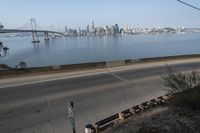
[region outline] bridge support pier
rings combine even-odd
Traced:
[[[44,32],[45,36],[45,40],[49,40],[49,36],[48,32]]]
[[[33,40],[32,43],[39,43],[40,41],[39,42],[37,32],[32,32],[32,36]]]

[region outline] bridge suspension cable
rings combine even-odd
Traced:
[[[36,27],[37,27],[37,30],[42,30],[43,29],[41,25],[40,27],[40,24],[33,18],[31,19],[25,23],[25,24],[18,28],[16,29],[23,30],[29,30],[33,27],[31,27],[32,19],[34,19]]]
[[[17,28],[17,29],[22,30],[29,29],[30,27],[30,20],[28,21],[23,25]]]
[[[41,25],[35,20],[35,22],[37,29],[43,30],[41,29],[43,29]]]

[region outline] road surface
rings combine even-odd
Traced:
[[[163,89],[164,87],[161,80],[160,75],[163,71],[166,63],[170,65],[170,62],[159,62],[161,63],[132,65],[110,68],[105,68],[82,72],[74,72],[66,76],[65,74],[56,74],[53,76],[47,75],[28,77],[5,79],[0,79],[0,132],[3,133],[73,133],[69,123],[67,113],[67,103],[73,100],[75,108],[76,128],[78,133],[84,133],[84,126],[87,124],[96,122],[111,115],[158,96],[166,93]],[[183,62],[174,61],[171,65],[173,68],[180,71],[200,67],[200,59],[196,60],[182,61]]]

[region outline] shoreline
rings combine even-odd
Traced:
[[[146,58],[136,59],[132,59],[113,61],[105,61],[101,62],[85,63],[75,64],[57,65],[52,66],[36,67],[32,67],[24,69],[17,69],[9,67],[5,68],[1,68],[3,69],[0,71],[0,79],[10,77],[22,76],[31,75],[50,74],[66,72],[74,72],[84,70],[92,70],[97,69],[114,67],[123,66],[135,65],[142,64],[146,65],[145,64],[161,62],[172,61],[186,60],[197,59],[200,61],[200,54],[193,54],[189,55],[182,55],[172,56],[158,57]]]

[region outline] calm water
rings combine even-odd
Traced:
[[[42,37],[39,45],[35,45],[30,42],[31,38],[30,37],[16,38],[0,38],[1,42],[2,40],[6,46],[10,48],[9,55],[1,60],[0,63],[5,63],[11,66],[15,66],[17,64],[21,61],[25,61],[29,67],[44,66],[54,65],[69,64],[89,62],[108,61],[114,60],[135,59],[147,57],[157,57],[173,55],[192,54],[196,54],[200,53],[200,33],[189,33],[185,34],[173,34],[151,35],[146,35],[124,36],[119,36],[111,37],[113,36],[97,37],[64,37],[59,39],[51,40],[47,44]]]

